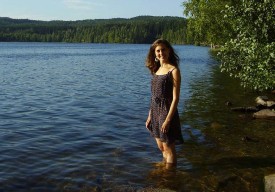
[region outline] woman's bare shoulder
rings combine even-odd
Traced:
[[[177,67],[175,67],[171,69],[172,75],[174,77],[180,77],[181,76],[180,71],[181,70]]]

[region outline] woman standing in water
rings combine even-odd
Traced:
[[[179,101],[181,80],[181,76],[180,71],[178,67],[179,63],[179,58],[170,43],[166,40],[158,39],[151,45],[146,60],[146,65],[149,69],[153,77],[151,83],[151,89],[152,93],[151,98],[151,104],[148,117],[146,123],[146,127],[150,132],[152,136],[156,139],[156,142],[163,155],[165,162],[170,165],[176,165],[177,161],[175,146],[177,144],[182,144],[183,141],[179,116],[178,112],[177,107]]]

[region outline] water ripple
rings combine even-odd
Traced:
[[[0,118],[0,154],[0,186],[6,191],[64,191],[76,191],[87,188],[92,190],[96,187],[101,187],[107,183],[140,183],[145,182],[146,174],[152,167],[152,162],[158,161],[160,157],[154,141],[144,126],[147,115],[150,98],[150,74],[143,64],[149,45],[60,44],[34,43],[5,43],[0,45],[0,86],[1,90],[0,97]],[[188,55],[195,48],[178,46],[179,55],[184,58],[182,67],[184,87],[181,101],[191,96],[188,90],[189,82],[205,70],[200,65],[201,61],[204,65],[208,57],[207,48],[200,48],[203,54],[195,58]],[[183,157],[181,161],[184,168],[191,166]],[[202,140],[200,132],[191,132],[194,136]]]

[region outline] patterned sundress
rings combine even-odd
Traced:
[[[151,100],[151,104],[150,108],[151,112],[151,124],[150,131],[152,136],[159,139],[163,142],[170,144],[172,143],[179,144],[183,144],[183,139],[181,131],[180,119],[179,117],[178,110],[176,110],[172,118],[168,132],[166,133],[161,132],[161,127],[165,120],[168,114],[173,98],[173,82],[172,71],[176,68],[174,68],[166,74],[162,75],[158,75],[154,74],[151,83],[151,93],[152,91]]]

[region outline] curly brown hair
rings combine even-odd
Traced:
[[[170,43],[166,40],[162,39],[157,39],[151,46],[147,55],[146,62],[146,67],[150,70],[151,74],[152,74],[156,73],[160,66],[160,62],[158,60],[156,63],[155,59],[156,57],[155,53],[155,49],[158,45],[162,44],[166,46],[170,51],[169,57],[168,59],[171,65],[178,67],[179,65],[179,57],[175,52],[173,48]]]

